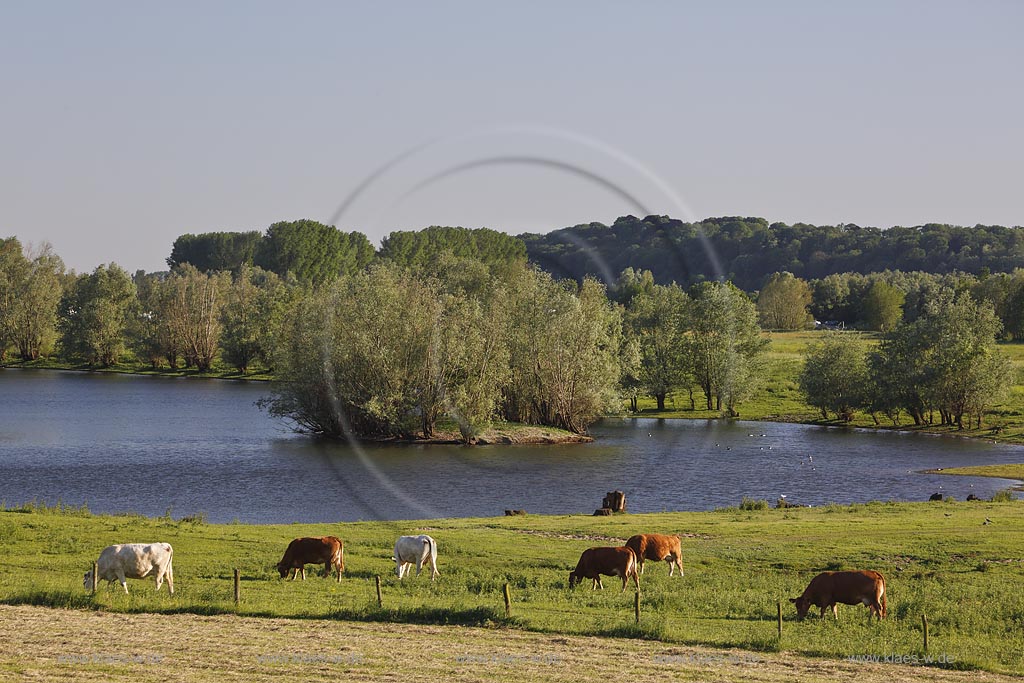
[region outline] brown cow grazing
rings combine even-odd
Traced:
[[[344,569],[343,544],[341,540],[332,536],[323,537],[308,537],[296,538],[290,542],[282,559],[277,566],[281,579],[292,571],[292,581],[300,571],[303,581],[306,577],[305,564],[325,564],[324,577],[329,576],[332,565],[337,571],[337,581],[341,581],[341,573]]]
[[[858,571],[830,571],[819,574],[813,579],[800,597],[789,600],[796,605],[798,619],[803,620],[812,604],[821,608],[821,618],[824,618],[826,610],[831,607],[835,618],[838,620],[837,603],[850,605],[863,604],[869,608],[869,621],[872,615],[877,615],[879,620],[886,616],[885,580],[879,572],[868,570]]]
[[[630,537],[625,544],[636,553],[638,559],[639,573],[643,575],[645,560],[664,561],[668,562],[670,570],[670,576],[674,575],[675,568],[679,568],[680,576],[684,576],[683,568],[681,562],[681,540],[679,536],[675,535],[647,534],[640,534]]]
[[[589,578],[593,580],[593,588],[603,588],[600,575],[617,576],[622,577],[624,593],[630,576],[633,577],[637,590],[639,590],[639,575],[637,569],[636,556],[632,548],[624,547],[597,547],[588,549],[583,552],[575,569],[569,575],[569,589]]]

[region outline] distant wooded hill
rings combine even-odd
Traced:
[[[870,273],[890,270],[941,273],[960,271],[976,274],[988,272],[1010,272],[1024,266],[1024,228],[978,225],[973,228],[934,223],[915,227],[865,228],[850,224],[834,226],[774,223],[755,217],[712,217],[698,223],[689,223],[663,216],[624,216],[609,226],[599,223],[582,224],[543,234],[526,234],[518,236],[525,242],[529,259],[558,276],[579,279],[586,275],[616,276],[626,268],[651,271],[658,282],[687,284],[723,276],[745,290],[758,290],[769,275],[783,270],[808,280],[843,272]]]

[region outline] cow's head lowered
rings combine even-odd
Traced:
[[[797,610],[797,616],[798,620],[803,620],[806,616],[811,605],[811,597],[804,595],[799,596],[801,597],[791,598],[788,600],[795,605]]]
[[[92,589],[93,574],[93,570],[91,569],[84,573],[83,582],[84,588],[88,589]]]
[[[583,577],[578,574],[575,570],[574,570],[569,573],[568,587],[571,589],[577,585],[582,582]]]

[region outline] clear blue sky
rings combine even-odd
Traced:
[[[81,271],[112,260],[129,269],[160,270],[176,236],[186,232],[263,229],[273,221],[299,218],[330,219],[347,195],[382,164],[433,140],[446,139],[381,177],[338,221],[339,228],[365,231],[375,242],[392,230],[440,224],[540,232],[636,211],[621,196],[589,178],[552,166],[500,162],[456,172],[411,193],[424,179],[466,163],[512,156],[543,158],[583,169],[627,189],[653,211],[686,217],[742,214],[789,222],[850,223],[883,227],[929,222],[1023,224],[1024,211],[1024,2],[737,2],[293,3],[25,2],[0,4],[0,235],[52,244],[69,266]],[[530,133],[485,134],[512,126],[567,131],[565,138]],[[686,216],[651,179],[660,178],[690,209]],[[582,137],[608,146],[604,150],[579,143]]]

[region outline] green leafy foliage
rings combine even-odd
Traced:
[[[760,325],[766,330],[798,330],[807,328],[812,319],[807,309],[812,300],[812,292],[807,282],[787,272],[773,273],[765,283],[758,294],[756,304]]]
[[[704,393],[708,410],[723,410],[733,416],[737,415],[736,406],[754,390],[759,372],[761,354],[769,342],[761,336],[754,305],[743,293],[730,283],[704,282],[692,288],[692,324],[686,339],[685,351],[691,361],[693,377]]]
[[[942,424],[964,428],[964,417],[976,418],[979,424],[986,408],[999,400],[1008,390],[1012,382],[1010,361],[996,350],[995,339],[1000,329],[1000,323],[990,305],[978,303],[965,293],[960,295],[945,291],[927,304],[921,317],[899,326],[884,337],[869,363],[874,395],[871,406],[890,415],[902,409],[919,425],[929,420],[929,412],[937,410]]]
[[[380,258],[405,266],[414,267],[427,266],[444,254],[476,260],[483,263],[496,272],[504,272],[512,265],[526,263],[526,248],[522,241],[508,234],[486,228],[472,229],[456,227],[432,226],[416,231],[395,231],[383,240],[379,254]]]
[[[808,404],[820,410],[822,417],[827,418],[830,412],[837,418],[848,422],[853,419],[854,412],[865,403],[868,395],[868,371],[865,351],[857,333],[837,332],[826,332],[820,341],[808,346],[803,367],[798,378],[800,389]]]
[[[66,357],[83,359],[90,364],[108,366],[117,362],[125,350],[126,344],[125,332],[131,323],[138,300],[133,279],[121,268],[114,263],[98,267],[90,274],[79,276],[66,291],[60,303],[59,325],[61,333],[61,346]]]
[[[178,237],[173,244],[171,254],[166,260],[168,267],[173,269],[188,263],[201,272],[222,271],[236,272],[242,265],[251,265],[262,234],[258,231],[246,232],[215,232],[199,234],[185,234]]]
[[[325,225],[315,221],[305,219],[295,221],[275,223],[269,227],[257,247],[253,262],[257,266],[282,276],[291,274],[301,282],[317,284],[332,280],[341,275],[351,275],[364,269],[374,258],[374,249],[364,234],[356,232],[345,233],[332,226]]]
[[[25,361],[35,361],[46,351],[52,350],[56,337],[57,307],[63,293],[64,264],[48,244],[43,244],[30,254],[25,254],[17,238],[0,239],[0,362],[4,357],[9,345],[14,345],[20,358]]]
[[[980,273],[1010,272],[1024,262],[1024,227],[985,226],[964,227],[942,224],[929,224],[913,227],[896,226],[885,229],[848,224],[819,226],[803,223],[768,223],[764,218],[727,216],[690,223],[663,216],[622,216],[609,226],[595,222],[539,234],[521,234],[531,261],[578,280],[587,274],[601,278],[603,272],[619,273],[626,268],[651,271],[658,283],[678,282],[687,286],[703,279],[727,278],[746,291],[755,290],[770,274],[786,270],[799,278],[810,280],[845,272],[924,271],[935,273]]]

